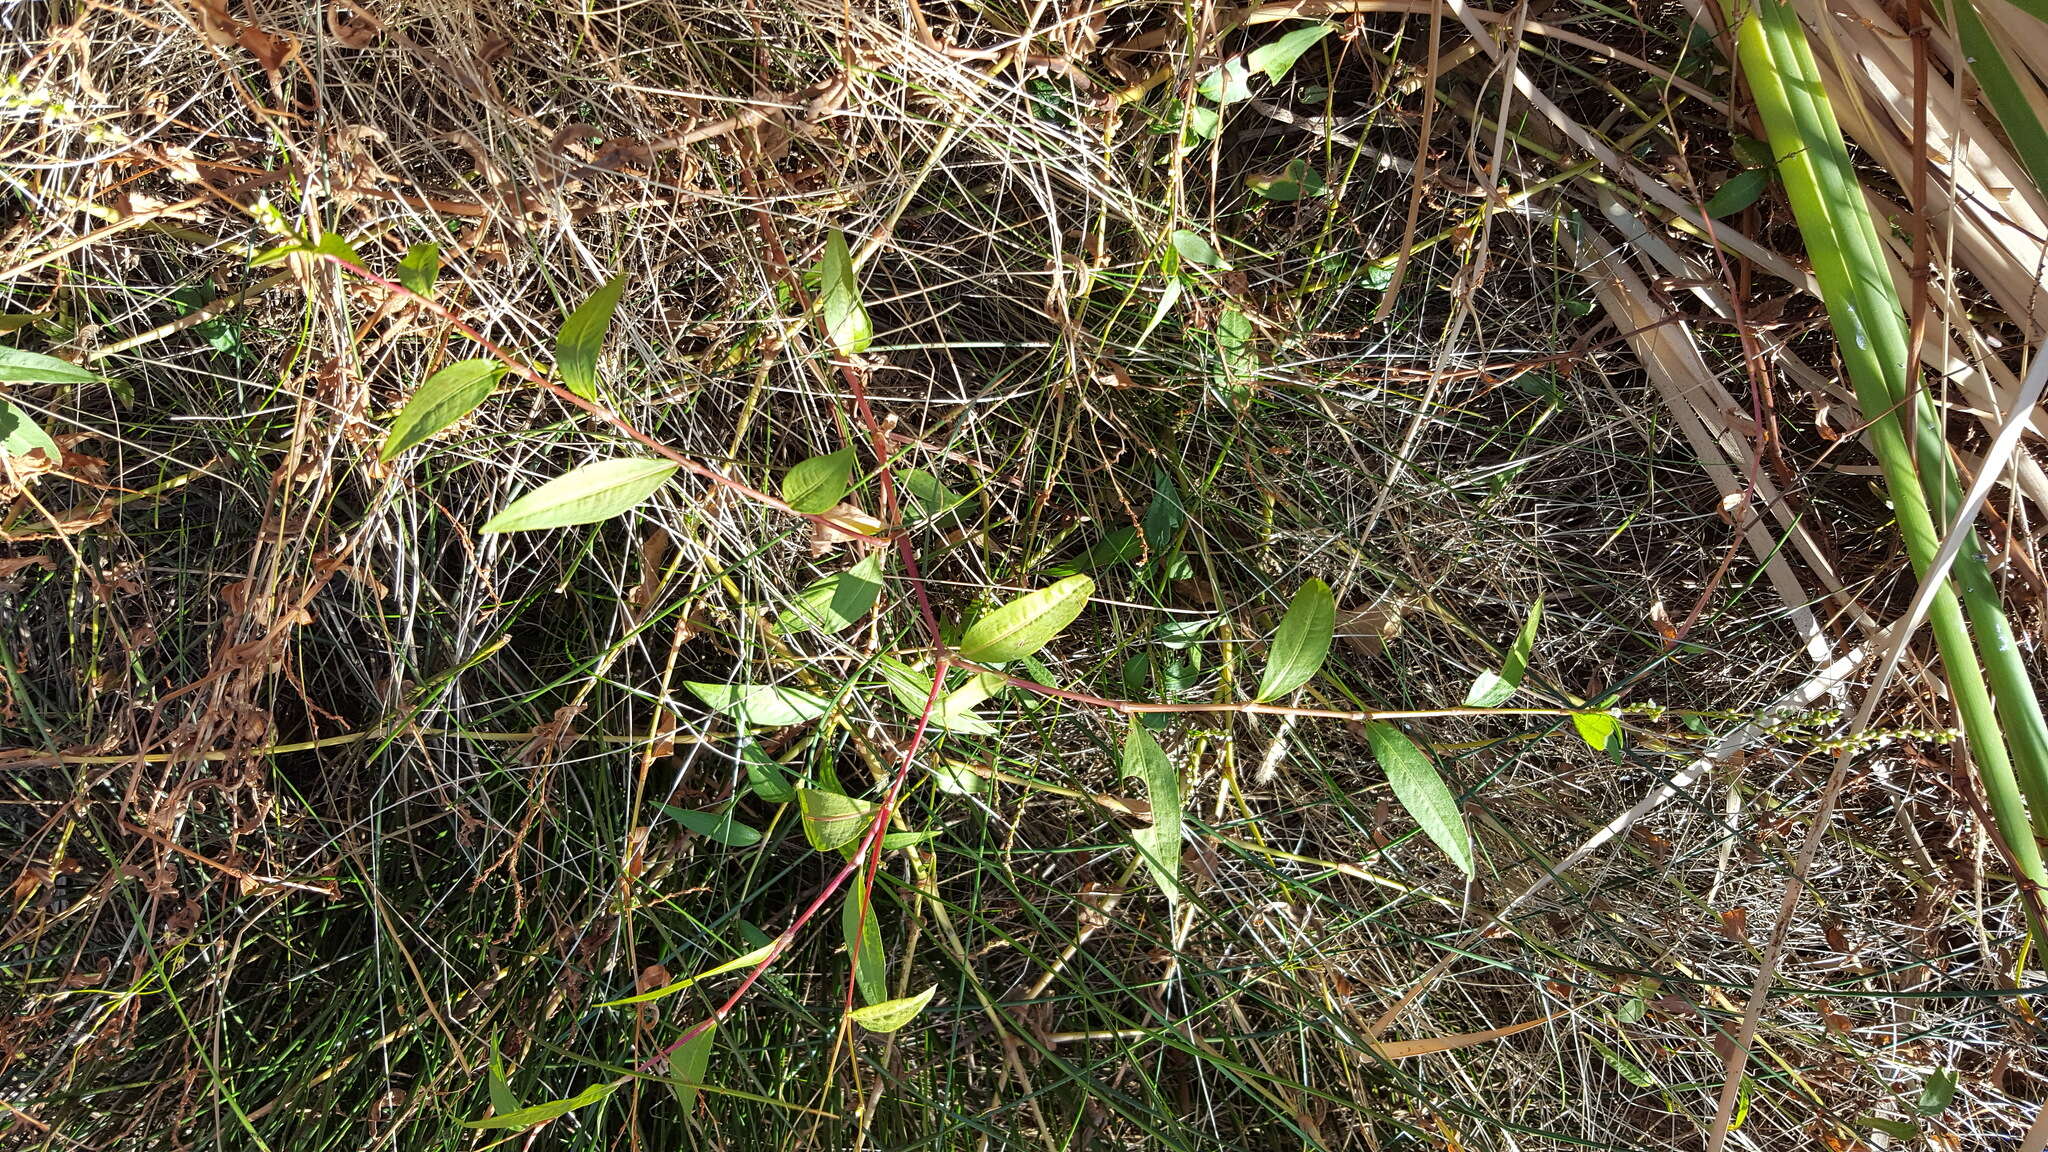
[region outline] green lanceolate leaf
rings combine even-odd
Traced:
[[[442,266],[441,248],[437,243],[424,242],[412,245],[397,266],[397,279],[402,286],[420,296],[429,298],[433,296]]]
[[[772,940],[741,956],[712,968],[661,987],[619,999],[598,1004],[598,1009],[632,1005],[659,1000],[677,994],[700,982],[735,971],[754,967],[767,960],[773,951]]]
[[[603,1100],[608,1097],[621,1086],[621,1082],[594,1084],[573,1097],[544,1103],[481,1119],[461,1122],[465,1128],[523,1130]]]
[[[897,483],[910,497],[923,517],[932,518],[946,514],[964,502],[965,498],[946,487],[935,474],[921,469],[901,469],[896,472]]]
[[[658,802],[655,807],[688,830],[722,844],[734,847],[746,847],[760,842],[764,835],[760,831],[733,819],[730,812],[715,812],[684,809]]]
[[[1250,70],[1244,56],[1233,56],[1226,59],[1198,82],[1196,89],[1197,93],[1219,104],[1225,104],[1250,98],[1251,93],[1249,85]]]
[[[518,1111],[521,1106],[509,1085],[498,1037],[491,1038],[488,1074],[488,1089],[492,1113],[496,1115],[505,1115]]]
[[[783,804],[795,799],[795,794],[781,765],[775,760],[757,743],[749,741],[740,748],[739,758],[748,776],[749,786],[757,796],[768,803]]]
[[[99,373],[54,357],[0,345],[0,383],[47,383],[70,384],[89,383],[104,379]]]
[[[1318,172],[1304,159],[1296,158],[1277,172],[1257,173],[1246,176],[1245,183],[1248,190],[1265,199],[1278,202],[1292,202],[1321,196],[1328,191],[1328,186]]]
[[[61,461],[61,450],[54,440],[23,410],[8,400],[0,399],[0,454],[10,459],[21,459],[33,452],[43,452],[53,464]]]
[[[1703,206],[1707,215],[1717,219],[1732,215],[1755,203],[1768,185],[1770,177],[1768,170],[1751,169],[1737,173],[1722,184]]]
[[[888,1001],[887,962],[873,905],[874,892],[856,882],[847,893],[842,912],[842,926],[849,955],[853,961],[855,984],[863,1002],[872,1006]]]
[[[1319,579],[1311,579],[1297,592],[1276,632],[1257,696],[1259,701],[1271,701],[1297,689],[1314,676],[1326,660],[1334,632],[1335,599],[1327,584]]]
[[[801,787],[795,790],[805,836],[809,843],[819,851],[835,851],[855,842],[866,834],[879,806],[874,802],[852,798],[820,788]]]
[[[962,689],[941,697],[930,711],[930,725],[941,730],[964,735],[993,735],[998,730],[988,720],[972,711],[973,706],[987,697],[985,691],[981,696],[963,695],[968,689]],[[891,657],[879,657],[873,665],[900,706],[914,716],[924,715],[932,686],[929,676]]]
[[[1121,777],[1142,782],[1151,811],[1151,823],[1131,832],[1147,867],[1171,903],[1177,899],[1183,820],[1179,772],[1147,729],[1135,720],[1130,725],[1122,754]]]
[[[1215,268],[1223,266],[1225,262],[1213,246],[1201,234],[1185,229],[1176,229],[1170,237],[1173,248],[1183,261],[1197,266]]]
[[[917,1016],[933,998],[938,987],[934,984],[923,992],[907,997],[875,1003],[852,1011],[849,1017],[865,1030],[878,1033],[892,1033],[899,1030]]]
[[[1427,756],[1396,726],[1381,721],[1367,724],[1367,735],[1374,757],[1386,775],[1397,799],[1430,839],[1435,842],[1468,878],[1475,874],[1468,833],[1455,798]]]
[[[715,711],[763,727],[778,727],[800,724],[824,715],[830,709],[830,701],[813,694],[797,689],[768,685],[728,685],[685,681],[685,686]]]
[[[1098,541],[1078,555],[1048,570],[1052,574],[1069,574],[1087,572],[1141,555],[1144,550],[1144,543],[1137,528],[1124,526],[1110,530]]]
[[[1958,1086],[1958,1076],[1954,1070],[1938,1069],[1929,1074],[1923,1082],[1921,1093],[1916,1102],[1916,1112],[1923,1117],[1938,1116],[1949,1107]]]
[[[1317,24],[1291,31],[1273,41],[1252,50],[1245,58],[1250,70],[1264,73],[1269,81],[1278,82],[1307,50],[1336,29],[1330,24]]]
[[[668,1062],[670,1076],[675,1082],[670,1087],[686,1115],[690,1112],[699,1094],[699,1088],[704,1082],[713,1048],[716,1026],[715,1022],[706,1025],[701,1032],[669,1053]]]
[[[1018,659],[1039,651],[1078,616],[1094,590],[1094,581],[1086,576],[1075,575],[1016,598],[987,614],[965,631],[957,650],[968,660],[985,663],[999,663]]]
[[[1466,707],[1497,707],[1513,696],[1525,676],[1542,616],[1542,604],[1539,599],[1532,607],[1529,615],[1504,659],[1500,672],[1482,672],[1474,681],[1463,702]]]
[[[882,553],[878,551],[869,554],[846,571],[827,576],[811,584],[795,597],[776,622],[776,630],[785,635],[814,630],[826,634],[835,634],[855,624],[873,610],[882,588]]]
[[[867,350],[873,339],[873,327],[862,303],[850,252],[842,233],[835,231],[828,236],[824,252],[818,265],[819,293],[819,315],[831,345],[842,356],[857,355]]]
[[[557,337],[555,374],[558,381],[575,394],[587,400],[595,400],[597,396],[597,361],[626,281],[626,274],[620,273],[598,288],[566,319]]]
[[[677,466],[661,459],[623,458],[581,466],[522,495],[481,527],[483,533],[500,533],[585,524],[610,519],[645,501],[675,473]]]
[[[378,459],[387,462],[468,415],[490,395],[497,381],[506,371],[503,365],[488,359],[467,359],[450,364],[431,375],[420,387],[394,420]]]
[[[842,501],[848,493],[855,460],[854,448],[849,447],[828,454],[811,457],[792,467],[785,475],[781,484],[781,498],[798,512],[816,514],[827,512]]]

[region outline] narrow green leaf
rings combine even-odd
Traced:
[[[1334,633],[1335,599],[1327,584],[1319,579],[1310,579],[1298,590],[1276,632],[1257,696],[1259,701],[1271,701],[1294,691],[1313,677],[1326,660]]]
[[[520,496],[482,526],[481,533],[496,533],[533,530],[598,522],[618,515],[645,501],[673,475],[678,466],[663,460],[642,458],[619,458],[581,466]]]
[[[477,1129],[496,1129],[523,1130],[603,1100],[609,1096],[621,1086],[621,1082],[594,1084],[573,1097],[549,1102],[477,1120],[463,1121],[461,1126]]]
[[[491,359],[466,359],[449,364],[433,374],[424,382],[393,421],[379,459],[387,462],[468,415],[490,395],[497,381],[506,371],[504,366]]]
[[[1749,169],[1736,174],[1723,183],[1704,205],[1705,214],[1716,219],[1732,215],[1752,205],[1760,198],[1770,179],[1770,173],[1763,169]]]
[[[597,362],[626,281],[626,275],[622,273],[608,280],[587,298],[565,321],[557,337],[555,373],[557,380],[575,394],[587,400],[595,400],[597,396]]]
[[[1179,772],[1147,729],[1134,720],[1130,725],[1122,754],[1121,777],[1142,782],[1151,811],[1151,823],[1130,832],[1147,866],[1170,903],[1178,900],[1178,877],[1182,852],[1183,816]]]
[[[968,660],[985,663],[1002,663],[1038,652],[1079,615],[1095,588],[1092,578],[1076,575],[1013,599],[976,621],[963,635],[957,649]]]
[[[773,950],[773,943],[770,941],[732,960],[662,987],[619,999],[598,1004],[598,1009],[631,1005],[659,1000],[676,994],[696,984],[727,973],[756,966],[768,958]]]
[[[1201,234],[1185,229],[1177,229],[1170,235],[1172,246],[1184,261],[1198,266],[1215,268],[1224,266],[1225,261],[1212,245]]]
[[[1654,1088],[1657,1083],[1656,1079],[1638,1064],[1594,1037],[1588,1035],[1586,1038],[1612,1069],[1636,1087],[1647,1089]]]
[[[511,1090],[500,1048],[500,1042],[498,1036],[493,1036],[490,1042],[488,1077],[488,1088],[492,1114],[505,1115],[518,1111],[521,1106],[516,1096]]]
[[[847,570],[827,576],[809,585],[795,597],[778,619],[775,630],[786,635],[813,630],[827,634],[835,634],[855,624],[873,610],[882,588],[883,552],[874,551]]]
[[[885,833],[881,838],[880,845],[885,850],[892,851],[915,846],[933,840],[940,834],[938,830],[925,830],[920,831]]]
[[[873,339],[873,329],[862,303],[850,252],[843,234],[835,230],[827,238],[825,249],[818,266],[819,294],[819,314],[830,343],[841,356],[857,355],[867,350]]]
[[[768,685],[737,685],[685,682],[685,686],[713,710],[761,727],[779,727],[800,724],[824,715],[830,709],[830,701],[813,694],[797,689]]]
[[[401,285],[419,296],[432,298],[442,267],[441,247],[432,241],[411,245],[397,267],[397,279]]]
[[[750,789],[764,801],[777,804],[787,803],[795,799],[795,791],[781,765],[770,756],[758,743],[749,740],[740,749],[739,758],[747,773]]]
[[[1917,1127],[1909,1122],[1870,1115],[1862,1115],[1855,1118],[1853,1125],[1883,1132],[1899,1140],[1915,1140],[1919,1134]]]
[[[706,1025],[701,1032],[670,1052],[668,1062],[670,1077],[677,1082],[669,1085],[680,1104],[685,1117],[690,1113],[699,1095],[700,1086],[704,1083],[713,1046],[717,1026],[714,1022]]]
[[[894,1033],[914,1019],[929,1003],[938,989],[935,983],[923,992],[907,997],[883,1001],[852,1010],[850,1019],[867,1031],[879,1033]]]
[[[1307,50],[1336,29],[1331,24],[1315,24],[1288,32],[1277,39],[1252,50],[1246,58],[1250,70],[1264,73],[1270,81],[1278,83]]]
[[[1921,1093],[1916,1103],[1916,1112],[1923,1117],[1937,1117],[1948,1108],[1958,1087],[1958,1076],[1953,1070],[1937,1069],[1929,1074],[1923,1082]]]
[[[1513,696],[1525,676],[1542,616],[1542,603],[1539,599],[1533,606],[1507,655],[1499,672],[1482,672],[1474,681],[1463,702],[1466,707],[1497,707]]]
[[[901,707],[914,716],[923,715],[931,693],[931,677],[891,657],[879,657],[873,665]],[[995,726],[971,709],[978,700],[963,704],[957,692],[940,698],[930,715],[930,724],[938,729],[964,735],[991,735],[997,732]]]
[[[798,787],[796,791],[805,837],[819,851],[834,851],[854,843],[867,833],[879,806],[874,802],[853,798],[820,788]]]
[[[760,842],[764,835],[760,831],[733,819],[730,811],[720,812],[689,810],[657,802],[655,807],[690,831],[722,844],[735,847],[747,847]]]
[[[11,459],[20,459],[33,452],[44,452],[52,464],[61,462],[62,454],[58,445],[27,413],[10,401],[0,397],[0,454]]]
[[[54,357],[15,348],[0,346],[0,383],[48,383],[71,384],[89,383],[104,379],[99,373]]]
[[[1367,737],[1376,760],[1385,773],[1397,799],[1430,839],[1435,842],[1468,878],[1476,874],[1467,831],[1455,798],[1428,758],[1401,729],[1389,723],[1373,722],[1367,724]]]
[[[856,986],[863,1003],[874,1005],[888,1001],[887,961],[873,904],[874,893],[857,883],[848,891],[842,910],[842,926],[849,955],[852,959]]]
[[[855,463],[855,452],[851,446],[831,453],[809,458],[792,467],[785,475],[781,484],[781,498],[798,512],[817,514],[826,512],[844,500],[849,491],[851,476]]]

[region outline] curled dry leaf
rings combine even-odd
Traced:
[[[380,19],[348,0],[338,0],[328,7],[326,15],[328,31],[335,41],[348,48],[361,49],[369,47],[378,37],[384,26]]]

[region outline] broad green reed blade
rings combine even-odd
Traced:
[[[1740,0],[1727,10],[1740,64],[1762,118],[1868,430],[1871,446],[1880,460],[1904,542],[1917,573],[1924,573],[1940,546],[1939,526],[1962,501],[1939,415],[1924,393],[1909,386],[1907,320],[1876,229],[1803,29],[1792,9],[1777,0]],[[1959,718],[1997,826],[2026,882],[2048,883],[2035,833],[2048,817],[2048,728],[1980,547],[1966,546],[1954,562],[1953,581],[1937,593],[1928,615]]]

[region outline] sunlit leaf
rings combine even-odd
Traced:
[[[861,300],[850,251],[842,233],[834,231],[827,238],[825,249],[818,266],[819,294],[819,314],[832,347],[842,356],[856,355],[867,350],[873,339],[873,328]]]
[[[670,1052],[668,1058],[668,1067],[671,1079],[677,1082],[669,1085],[686,1116],[691,1111],[704,1082],[713,1048],[716,1029],[716,1022],[706,1023],[702,1031]]]
[[[1201,234],[1185,229],[1177,229],[1171,235],[1171,244],[1183,261],[1203,267],[1224,267],[1225,261],[1215,248]]]
[[[924,517],[937,517],[951,511],[964,502],[965,498],[947,488],[935,475],[923,469],[899,469],[895,474],[898,484],[910,497]]]
[[[1177,900],[1183,819],[1179,772],[1144,725],[1132,721],[1122,753],[1121,777],[1142,782],[1151,810],[1151,823],[1131,832],[1146,865],[1170,902]]]
[[[6,399],[0,399],[0,454],[11,459],[20,459],[33,452],[43,452],[53,464],[61,461],[62,453],[58,445],[25,411]]]
[[[1335,605],[1333,595],[1327,584],[1319,579],[1310,579],[1297,591],[1275,634],[1257,695],[1260,701],[1271,701],[1297,689],[1314,676],[1326,660],[1334,632]]]
[[[1335,26],[1327,24],[1316,24],[1291,31],[1268,43],[1253,49],[1245,58],[1250,70],[1265,74],[1269,81],[1278,82],[1307,50],[1335,30]]]
[[[684,809],[658,802],[655,807],[690,831],[722,844],[735,847],[746,847],[760,842],[764,835],[760,831],[733,819],[730,812],[713,812]]]
[[[868,830],[879,807],[876,803],[846,796],[820,788],[799,787],[796,791],[804,833],[809,843],[820,851],[834,851],[859,840]]]
[[[799,689],[768,685],[733,685],[692,682],[685,682],[685,686],[713,710],[761,727],[778,727],[800,724],[824,715],[830,709],[830,701]]]
[[[1371,722],[1366,725],[1369,744],[1397,799],[1426,835],[1442,849],[1468,878],[1474,875],[1474,864],[1467,831],[1455,797],[1428,758],[1400,728],[1385,722]]]
[[[600,353],[627,278],[622,272],[608,280],[587,298],[565,321],[557,337],[555,372],[556,379],[573,393],[587,400],[595,400],[597,396],[597,366]]]
[[[1014,599],[977,620],[963,635],[957,649],[968,660],[985,663],[999,663],[1017,659],[1039,651],[1080,614],[1094,590],[1094,581],[1086,576],[1075,575]]]
[[[924,715],[931,692],[931,677],[891,657],[879,657],[873,665],[899,704],[913,715]],[[998,730],[988,720],[972,711],[979,698],[967,703],[956,693],[941,697],[931,710],[929,723],[935,728],[964,735],[992,735]]]
[[[1328,191],[1328,186],[1318,172],[1304,159],[1297,158],[1291,161],[1280,171],[1247,175],[1245,182],[1248,189],[1264,199],[1280,202],[1291,202],[1319,197]]]
[[[784,635],[813,630],[827,634],[835,634],[853,625],[873,610],[882,588],[883,553],[874,551],[847,570],[824,577],[800,591],[777,620],[776,630]]]
[[[781,484],[781,498],[799,513],[821,514],[829,511],[846,498],[855,461],[855,449],[848,447],[834,452],[809,458],[792,467],[785,475]]]
[[[645,501],[673,475],[678,466],[662,459],[622,458],[581,466],[520,496],[480,528],[484,534],[532,530],[599,522],[618,515]]]
[[[938,989],[935,983],[923,992],[907,997],[879,1002],[851,1011],[850,1018],[868,1032],[891,1033],[899,1030],[917,1016],[929,1004]]]
[[[842,926],[849,956],[852,957],[856,987],[864,1004],[874,1005],[888,1001],[887,962],[880,936],[879,923],[875,913],[873,892],[856,882],[847,893],[842,911]]]
[[[469,1128],[523,1130],[603,1100],[608,1097],[621,1086],[621,1082],[594,1084],[573,1097],[548,1102],[477,1120],[463,1121],[462,1125]]]
[[[1219,104],[1226,104],[1247,99],[1252,95],[1249,86],[1250,70],[1246,58],[1239,55],[1229,57],[1200,79],[1196,87],[1197,93]]]
[[[91,383],[103,378],[99,373],[72,363],[53,357],[20,349],[0,346],[0,383],[51,383],[68,384]]]
[[[1916,1102],[1916,1112],[1923,1117],[1937,1117],[1948,1108],[1957,1089],[1958,1077],[1955,1071],[1947,1069],[1936,1069],[1924,1079],[1920,1095]]]
[[[1574,727],[1581,738],[1591,749],[1612,755],[1620,750],[1621,731],[1618,719],[1612,714],[1604,712],[1574,713],[1572,719]]]
[[[428,377],[393,421],[379,458],[387,462],[465,417],[487,398],[506,369],[496,361],[487,359],[468,359],[449,364]]]
[[[1526,672],[1542,617],[1542,604],[1539,599],[1532,607],[1529,615],[1504,659],[1501,670],[1497,673],[1491,671],[1483,672],[1475,679],[1463,702],[1466,707],[1497,707],[1511,697],[1519,687]]]
[[[510,1087],[497,1036],[491,1038],[487,1080],[492,1113],[496,1115],[506,1115],[517,1111],[522,1107]]]
[[[700,982],[735,971],[753,968],[768,959],[773,950],[773,942],[768,942],[732,960],[661,987],[619,999],[598,1004],[598,1008],[617,1007],[655,1001],[674,995]]]
[[[437,243],[424,242],[412,245],[397,266],[397,279],[401,285],[419,296],[432,298],[442,267],[441,249]]]
[[[757,743],[748,740],[740,749],[739,758],[747,773],[750,789],[764,801],[777,804],[787,803],[795,798],[795,792],[780,764],[775,760]]]

